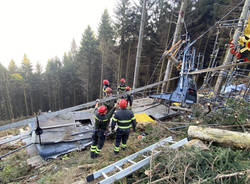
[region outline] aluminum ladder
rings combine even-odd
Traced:
[[[154,156],[158,155],[161,151],[155,150],[155,149],[159,147],[163,147],[175,149],[182,146],[188,142],[187,138],[181,140],[177,142],[172,141],[172,136],[170,136],[144,149],[114,163],[92,174],[87,176],[86,178],[87,182],[90,182],[102,176],[105,178],[101,181],[97,183],[102,184],[109,184],[122,178],[134,172],[144,166],[150,163],[151,155],[150,156],[146,156],[143,154],[152,151]],[[145,158],[143,159],[138,162],[132,161],[138,157],[139,156],[141,156]],[[122,166],[127,163],[128,163],[132,164],[123,170]],[[109,177],[107,173],[112,172],[116,172],[114,171],[119,171],[114,174],[110,176]],[[165,146],[166,143],[175,143],[169,146]]]

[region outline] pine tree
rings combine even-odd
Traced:
[[[9,76],[6,69],[0,64],[0,99],[0,120],[13,119],[14,117],[12,101],[10,95],[9,78]]]
[[[77,58],[77,72],[79,80],[81,80],[81,87],[82,91],[83,99],[84,102],[92,100],[97,97],[95,93],[99,91],[96,88],[97,85],[100,84],[99,79],[99,60],[98,43],[93,31],[92,30],[90,26],[88,26],[84,32],[81,42],[79,52]]]
[[[37,62],[34,74],[33,75],[31,82],[30,80],[31,85],[31,89],[30,89],[32,92],[33,104],[34,108],[32,113],[36,112],[37,114],[40,111],[44,110],[45,105],[43,104],[48,103],[48,102],[44,95],[45,93],[44,85],[45,86],[44,76],[42,72],[42,67],[39,62]]]
[[[26,54],[25,53],[22,62],[21,69],[21,73],[23,77],[24,81],[23,82],[23,91],[25,106],[26,111],[26,115],[28,115],[32,114],[33,110],[33,106],[31,90],[30,82],[32,78],[33,73],[32,72],[32,67],[31,63]]]
[[[113,51],[114,44],[114,40],[113,39],[114,33],[113,28],[111,22],[112,22],[107,10],[105,8],[103,15],[102,15],[100,24],[98,28],[98,38],[100,46],[101,54],[101,80],[102,82],[104,78],[109,80],[112,84],[115,81],[116,77],[117,70],[116,65],[117,67],[116,61],[116,57]],[[100,91],[99,95],[101,98],[102,94],[102,87],[100,84]]]
[[[118,82],[121,77],[125,77],[125,75],[127,80],[129,75],[130,60],[131,50],[133,39],[133,27],[134,29],[133,22],[133,16],[131,8],[131,4],[129,0],[120,0],[117,5],[116,7],[115,14],[115,24],[116,38],[119,42],[119,52],[118,67],[117,84]]]
[[[18,69],[13,59],[12,58],[8,66],[8,69],[11,74],[19,72],[17,71]]]
[[[62,108],[63,106],[61,99],[62,99],[62,88],[61,77],[61,73],[62,65],[59,58],[57,57],[54,58],[49,60],[47,65],[46,68],[46,72],[45,74],[47,86],[47,93],[49,100],[49,109],[54,111]]]

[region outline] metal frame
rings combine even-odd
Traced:
[[[134,172],[142,167],[146,165],[150,162],[151,156],[144,156],[143,153],[154,150],[155,148],[163,146],[164,147],[175,149],[183,145],[188,142],[187,138],[184,139],[173,144],[169,146],[164,146],[165,143],[172,143],[172,136],[169,137],[164,139],[142,150],[131,155],[112,164],[86,177],[87,182],[90,182],[102,176],[106,178],[98,183],[101,184],[108,184],[120,179]],[[137,162],[132,161],[139,156],[141,155],[145,157],[142,161]],[[111,176],[107,176],[109,175],[105,174],[115,170],[117,169],[120,171]],[[131,163],[132,165],[124,169],[120,167],[126,163]],[[162,151],[154,151],[154,156],[159,154]]]

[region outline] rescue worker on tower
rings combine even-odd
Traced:
[[[121,78],[120,83],[120,84],[117,89],[117,93],[120,94],[126,92],[126,86],[125,82],[126,82],[124,78]]]
[[[116,104],[107,114],[107,109],[105,105],[101,106],[98,108],[99,101],[97,101],[94,113],[95,113],[94,117],[95,119],[94,132],[92,138],[92,144],[90,150],[90,154],[91,158],[95,158],[95,157],[99,156],[100,153],[105,141],[105,133],[109,124],[109,121],[112,116],[114,112],[116,107],[119,106]]]
[[[109,81],[105,79],[104,81],[103,79],[103,86],[104,84],[103,89],[103,97],[106,97],[107,93],[106,95],[106,90],[109,86]]]
[[[128,109],[131,110],[132,106],[133,99],[133,95],[129,93],[128,95],[127,93],[126,99],[129,104]],[[128,85],[126,88],[126,92],[130,91],[131,89]]]
[[[119,147],[121,140],[122,142],[121,147],[124,151],[126,148],[126,144],[129,137],[130,128],[133,127],[134,133],[136,130],[136,120],[132,111],[127,109],[126,110],[127,105],[127,101],[125,99],[121,99],[119,103],[119,105],[120,109],[116,111],[112,119],[112,123],[111,128],[113,132],[116,125],[117,123],[116,138],[114,150],[114,153],[117,154],[119,153]]]

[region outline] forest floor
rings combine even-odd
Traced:
[[[175,130],[170,130],[168,128],[186,125],[192,125],[209,126],[213,124],[219,123],[217,127],[226,126],[228,130],[249,132],[249,122],[249,115],[250,103],[239,100],[228,100],[227,105],[227,109],[222,111],[218,109],[206,115],[206,107],[199,104],[192,108],[192,113],[185,112],[178,116],[163,122],[157,122],[156,124],[140,125],[135,133],[132,132],[127,143],[128,147],[126,151],[121,151],[117,156],[113,154],[113,139],[106,140],[101,156],[95,159],[90,158],[89,148],[86,150],[72,152],[59,157],[56,159],[47,161],[36,167],[32,167],[27,164],[28,155],[24,149],[1,160],[0,163],[0,183],[35,183],[42,184],[53,183],[57,184],[66,183],[85,183],[86,176],[125,157],[142,149],[168,136],[173,136],[173,140],[177,141],[188,136],[187,133],[188,127]],[[142,168],[118,182],[123,184],[138,183],[173,183],[246,183],[250,182],[250,154],[249,150],[231,148],[211,142],[202,142],[208,146],[209,150],[202,150],[198,148],[186,147],[176,150],[165,149],[160,155],[152,160],[151,164]],[[4,146],[0,146],[0,153],[1,155],[18,147],[24,144],[19,141],[12,145]],[[11,130],[7,134],[17,134],[18,130]],[[138,139],[138,135],[145,135],[143,139]],[[5,136],[6,132],[0,135]]]

